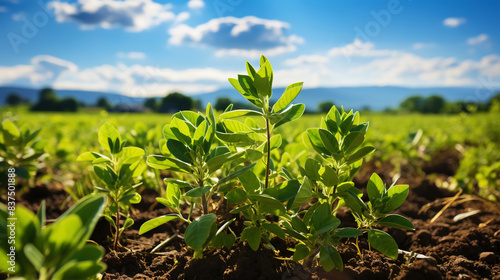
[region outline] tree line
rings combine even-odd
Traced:
[[[428,114],[472,112],[480,112],[489,111],[494,104],[500,105],[500,93],[498,93],[486,102],[469,102],[465,101],[451,102],[437,94],[426,97],[419,95],[413,95],[403,100],[397,108],[391,108],[384,110],[387,112],[403,112]],[[25,99],[16,93],[11,93],[6,96],[6,104],[10,106],[29,105],[32,111],[58,111],[75,112],[80,108],[88,105],[78,102],[75,98],[71,97],[60,99],[52,88],[44,88],[39,93],[38,101],[32,105]],[[149,111],[161,113],[172,113],[182,110],[191,110],[201,108],[200,101],[191,97],[178,92],[172,92],[161,98],[152,97],[144,100],[143,104],[139,105],[133,105],[137,111]],[[233,104],[233,109],[252,109],[245,103],[235,101],[228,97],[218,97],[214,104],[214,110],[223,111],[231,104]],[[90,106],[101,108],[110,111],[130,110],[130,107],[126,107],[114,106],[103,96],[98,99],[96,103]],[[328,112],[335,103],[329,100],[319,103],[315,111],[308,110],[309,113],[317,112],[322,113]],[[368,108],[361,109],[365,111],[371,110]]]

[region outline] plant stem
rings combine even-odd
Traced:
[[[203,215],[208,214],[208,205],[206,197],[206,194],[204,194],[202,195],[202,199]],[[200,186],[198,187],[203,187],[203,179],[200,179],[198,185]]]
[[[116,247],[118,242],[119,234],[120,224],[120,217],[119,206],[118,202],[116,202],[117,208],[117,212],[115,216],[115,226],[116,224],[115,230],[115,234],[114,239],[113,248],[116,252]]]
[[[270,147],[271,149],[270,139],[271,137],[269,120],[270,119],[266,118],[266,123],[267,141],[267,161],[266,168],[265,185],[265,189],[267,189],[269,185],[269,181],[270,165]]]

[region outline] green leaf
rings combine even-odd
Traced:
[[[250,194],[254,193],[259,189],[261,184],[259,180],[256,175],[252,171],[248,171],[243,173],[238,176],[238,178],[246,192]]]
[[[292,199],[296,196],[298,191],[300,187],[300,184],[298,180],[288,180],[290,181],[285,181],[279,184],[273,188],[269,188],[264,190],[264,194],[267,194],[277,199],[282,202]]]
[[[211,234],[212,229],[215,224],[216,219],[216,215],[211,213],[212,214],[207,214],[200,217],[194,220],[187,228],[185,232],[184,238],[187,245],[196,251],[203,249],[203,246]]]
[[[323,203],[315,210],[311,218],[310,222],[317,232],[321,234],[329,231],[334,229],[340,225],[340,220],[333,216],[331,212],[330,205],[327,203]]]
[[[368,240],[371,246],[383,254],[393,259],[397,259],[398,255],[398,246],[394,239],[388,234],[382,231],[375,229],[370,229],[372,230],[367,230],[368,234]]]
[[[157,169],[167,170],[174,171],[178,171],[186,173],[192,173],[193,169],[191,164],[172,158],[169,158],[164,156],[158,155],[151,155],[153,156],[148,156],[147,160],[147,164],[151,167]]]
[[[299,83],[294,83],[288,86],[287,87],[282,95],[278,100],[273,107],[272,112],[278,112],[284,109],[297,97],[300,92],[302,88],[303,82],[297,82]]]
[[[238,81],[240,86],[246,94],[251,96],[254,98],[258,99],[259,97],[257,90],[254,86],[254,82],[252,78],[250,76],[244,75],[238,75]]]
[[[332,246],[325,244],[321,246],[320,251],[320,259],[323,269],[328,272],[336,268],[341,271],[343,270],[343,264],[342,259],[338,251]]]
[[[247,198],[246,192],[240,189],[235,189],[226,194],[227,203],[230,204],[236,204],[245,202]]]
[[[181,192],[179,187],[177,184],[173,183],[169,183],[167,184],[166,193],[166,199],[171,206],[172,208],[177,209],[179,206],[179,201],[181,196]]]
[[[270,143],[270,145],[271,151],[280,147],[282,143],[282,138],[280,134],[272,136]],[[267,141],[262,144],[263,148],[263,153],[267,153]]]
[[[252,194],[248,195],[251,200],[254,200],[260,202],[262,210],[271,214],[278,215],[278,216],[282,215],[286,213],[286,210],[284,206],[280,201],[275,198],[265,194]]]
[[[305,110],[305,105],[300,103],[299,104],[295,104],[289,107],[280,113],[283,115],[283,116],[280,121],[274,124],[274,128],[276,128],[284,124],[295,120],[301,117],[303,114]]]
[[[343,145],[342,146],[342,150],[348,155],[352,154],[363,142],[365,137],[365,133],[361,132],[351,132],[351,133],[347,135],[344,139]]]
[[[201,197],[212,188],[209,186],[204,186],[202,187],[198,187],[190,190],[185,193],[185,196],[188,197]]]
[[[328,131],[323,129],[318,130],[321,141],[322,142],[324,147],[331,153],[329,154],[334,154],[339,152],[339,145],[337,140],[334,136],[333,134]]]
[[[262,227],[270,232],[274,234],[283,240],[286,240],[286,234],[285,232],[280,226],[276,224],[266,223],[262,223]]]
[[[177,140],[189,146],[191,145],[192,141],[191,137],[191,133],[188,125],[183,121],[177,118],[172,118],[170,125],[170,129],[173,134],[174,134]]]
[[[272,94],[272,81],[273,71],[271,65],[269,61],[266,61],[260,68],[254,76],[253,79],[253,84],[259,94],[259,98],[262,95],[271,98]]]
[[[377,173],[373,173],[368,182],[367,187],[367,191],[369,199],[372,202],[372,206],[376,198],[380,199],[385,192],[385,186],[382,180]]]
[[[246,66],[248,75],[253,79],[256,74],[256,71],[252,65],[247,61],[246,62]]]
[[[242,231],[242,236],[244,236],[252,250],[257,251],[259,247],[261,239],[261,233],[259,228],[253,226],[251,227],[245,228],[243,232]]]
[[[221,168],[224,164],[228,163],[234,160],[242,157],[245,153],[245,151],[243,151],[236,153],[230,152],[210,158],[206,163],[209,169],[209,172],[212,173],[216,171]]]
[[[388,213],[393,211],[403,204],[407,197],[409,192],[409,186],[407,185],[395,185],[388,189],[387,194],[390,199],[387,203],[384,208],[385,213]]]
[[[101,154],[94,152],[86,152],[82,154],[75,160],[80,161],[93,161],[97,159],[105,159],[109,161],[111,160],[107,157]]]
[[[235,118],[245,116],[255,116],[262,115],[262,113],[254,110],[237,109],[239,110],[234,110],[226,112],[220,115],[220,118],[225,119]]]
[[[227,182],[239,176],[247,171],[251,169],[255,166],[256,163],[254,163],[250,165],[236,171],[224,178],[218,181],[217,185],[222,185],[222,184]]]
[[[306,225],[299,217],[295,216],[293,216],[291,220],[291,223],[294,229],[302,233],[309,233],[309,230],[308,230]]]
[[[311,128],[306,131],[313,148],[320,154],[324,155],[331,156],[332,154],[324,145],[320,135],[319,130],[318,128]]]
[[[189,149],[181,142],[177,140],[173,139],[168,139],[166,144],[168,149],[173,156],[179,160],[187,163],[192,164],[192,160],[189,156]]]
[[[402,216],[395,214],[390,214],[383,218],[378,220],[377,223],[381,225],[388,226],[401,229],[410,230],[415,230],[414,225],[406,218]]]
[[[106,122],[101,127],[98,133],[98,140],[101,146],[107,151],[114,154],[117,153],[115,148],[114,147],[114,146],[119,145],[117,146],[121,145],[121,138],[119,132],[110,123]],[[112,146],[111,148],[110,143],[112,143],[113,147]]]
[[[123,226],[123,230],[124,229],[128,228],[134,224],[134,220],[130,218],[127,218]]]
[[[303,244],[297,244],[295,248],[295,251],[292,258],[295,262],[299,261],[305,258],[309,255],[309,250],[307,246]]]
[[[33,244],[29,243],[22,248],[25,256],[34,267],[37,271],[40,271],[45,261],[45,257],[44,256]]]
[[[364,233],[360,230],[355,228],[345,227],[347,228],[342,228],[337,230],[336,233],[337,236],[344,238],[352,238],[357,237],[362,235]]]
[[[328,166],[324,166],[320,171],[321,178],[326,187],[332,187],[338,184],[338,178],[337,174],[332,168]]]
[[[251,103],[259,108],[262,108],[263,104],[261,100],[259,100],[258,95],[257,97],[256,92],[254,93],[246,92],[245,89],[243,89],[239,82],[239,80],[232,78],[230,78],[228,79],[231,84],[241,95]]]
[[[179,215],[177,214],[167,214],[147,221],[143,224],[141,226],[139,230],[139,234],[141,235],[170,221],[176,219],[180,219]]]
[[[319,173],[322,167],[321,168],[321,163],[314,159],[310,158],[309,157],[306,161],[305,166],[304,165],[306,173],[309,178],[314,181],[318,181],[321,179]]]
[[[296,211],[308,200],[312,197],[312,185],[308,177],[304,177],[302,184],[299,189],[291,205],[290,209]]]
[[[371,146],[366,146],[364,147],[363,147],[348,157],[346,163],[349,164],[353,163],[363,158],[371,153],[375,151],[375,148]]]
[[[108,187],[112,187],[114,186],[117,179],[117,177],[115,173],[108,167],[106,168],[99,166],[94,166],[94,168],[93,168],[95,173]]]
[[[359,196],[352,191],[350,190],[346,190],[343,195],[342,193],[341,195],[345,202],[348,207],[353,211],[359,214],[363,214],[365,212],[369,212],[369,210],[365,203],[359,198]]]

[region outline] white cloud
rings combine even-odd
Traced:
[[[483,33],[475,37],[472,37],[467,39],[467,43],[470,45],[475,45],[486,41],[490,38],[489,37],[488,35]]]
[[[201,0],[190,0],[187,4],[187,6],[191,9],[199,9],[204,7],[205,5],[205,3]]]
[[[427,43],[417,42],[412,45],[412,49],[416,50],[431,49],[435,47],[436,46],[432,43]]]
[[[124,59],[139,60],[144,59],[146,58],[146,54],[142,52],[127,52],[129,53],[122,52],[118,52],[117,55],[118,58]]]
[[[443,25],[449,27],[454,28],[459,26],[465,23],[467,19],[463,18],[450,17],[443,20]]]
[[[397,55],[400,51],[392,50],[388,50],[380,49],[382,50],[375,49],[374,43],[370,42],[364,42],[359,39],[355,39],[353,43],[338,47],[335,47],[329,50],[327,54],[333,57],[339,56],[343,56],[347,58],[352,57],[371,57],[384,56]]]
[[[188,12],[182,12],[178,14],[175,20],[176,23],[180,23],[185,21],[190,18],[190,13]]]
[[[4,6],[0,6],[0,12],[7,12],[8,8],[7,10],[7,7]]]
[[[165,22],[174,21],[176,17],[174,13],[170,11],[172,4],[161,4],[148,0],[126,0],[122,1],[114,0],[78,0],[78,3],[70,3],[55,1],[49,3],[48,7],[53,9],[58,22],[77,22],[84,29],[90,29],[98,27],[107,29],[121,27],[130,32],[139,32],[159,25]]]
[[[217,49],[216,56],[229,55],[246,56],[255,57],[257,53],[271,56],[295,51],[297,44],[303,43],[303,38],[293,35],[287,35],[286,32],[290,27],[288,23],[276,20],[261,19],[253,16],[248,16],[243,18],[225,17],[213,19],[203,24],[193,27],[183,24],[174,27],[169,30],[170,37],[169,43],[173,45],[188,45],[202,47],[207,46],[212,47]]]
[[[313,64],[314,65],[327,63],[329,59],[327,56],[321,55],[301,55],[295,58],[285,60],[284,63],[287,66],[300,66]]]
[[[61,74],[71,72],[76,72],[78,68],[76,65],[71,62],[47,55],[39,55],[32,58],[29,65],[18,65],[10,67],[0,67],[0,84],[29,84],[33,86],[38,86],[49,85],[55,82]]]

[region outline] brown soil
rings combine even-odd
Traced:
[[[398,183],[411,185],[410,194],[407,200],[396,212],[409,218],[415,225],[416,231],[407,231],[395,229],[386,229],[395,239],[402,250],[418,253],[430,257],[429,259],[409,259],[400,255],[397,260],[390,259],[375,251],[369,251],[365,240],[360,242],[363,257],[359,256],[351,240],[344,240],[339,248],[344,264],[343,272],[336,270],[327,273],[320,267],[304,267],[289,261],[284,261],[277,258],[290,257],[291,252],[286,249],[294,244],[276,238],[271,241],[279,252],[261,248],[256,253],[245,244],[236,244],[230,249],[206,251],[202,260],[193,259],[191,250],[185,246],[182,236],[187,226],[182,222],[171,222],[143,235],[138,235],[138,230],[145,221],[170,212],[161,205],[155,205],[151,211],[157,193],[148,189],[143,194],[143,200],[134,210],[132,216],[136,223],[125,232],[121,243],[131,251],[119,252],[109,250],[109,226],[104,220],[100,221],[92,238],[108,250],[103,260],[108,266],[107,271],[103,273],[103,279],[258,279],[353,279],[500,279],[500,205],[484,201],[478,197],[469,195],[461,195],[431,224],[431,219],[445,207],[445,203],[457,194],[436,187],[429,175],[419,176],[408,173],[401,178]],[[30,190],[20,198],[21,203],[36,211],[42,199],[46,199],[48,216],[54,218],[64,211],[60,206],[66,198],[64,191],[44,186]],[[427,175],[433,173],[445,177],[453,174],[458,166],[456,153],[447,152],[442,155],[437,156],[435,161],[426,164],[424,170]],[[362,169],[356,179],[356,185],[364,191],[370,173]],[[386,183],[390,183],[388,164],[382,164],[371,170],[376,170]],[[338,214],[344,226],[353,226],[353,219],[346,209],[340,209]],[[164,240],[176,234],[178,236],[154,254],[149,252]],[[456,215],[467,212],[478,209],[479,213],[458,221],[452,220]],[[242,225],[241,222],[231,225],[236,232],[241,232]]]

